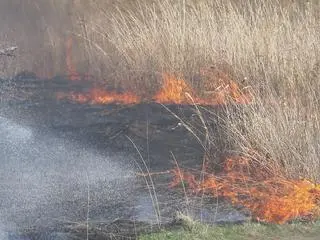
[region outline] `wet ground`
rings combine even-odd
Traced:
[[[202,221],[209,222],[238,222],[247,219],[244,214],[221,201],[184,192],[180,189],[172,189],[168,187],[172,177],[167,171],[175,167],[177,163],[184,168],[200,169],[203,156],[203,150],[200,144],[180,122],[186,120],[196,126],[199,122],[193,108],[189,106],[164,106],[154,103],[127,106],[119,105],[94,105],[73,103],[55,98],[55,92],[87,88],[89,83],[74,83],[61,78],[46,80],[37,79],[31,75],[22,75],[10,80],[0,80],[1,107],[0,112],[0,150],[1,154],[0,187],[0,239],[85,239],[88,235],[90,239],[121,239],[134,238],[141,232],[157,230],[159,226],[172,227],[180,223],[175,217],[177,212],[182,212]],[[164,173],[144,177],[139,173],[148,171],[152,173],[162,172]],[[168,109],[182,118],[178,120]]]

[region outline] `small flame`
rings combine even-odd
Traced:
[[[162,87],[158,93],[153,98],[156,102],[166,104],[179,104],[190,103],[190,99],[187,98],[186,93],[193,95],[193,90],[187,85],[185,81],[180,78],[177,78],[172,75],[168,74],[163,74],[163,81],[164,83]]]
[[[227,103],[231,98],[235,103],[242,104],[247,104],[252,101],[252,97],[250,93],[242,90],[236,82],[232,79],[230,75],[218,69],[214,68],[212,69],[204,68],[200,70],[200,75],[202,79],[203,77],[204,82],[204,86],[205,92],[208,95],[206,99],[214,104],[223,104]]]
[[[182,78],[178,78],[171,74],[163,74],[163,85],[159,91],[155,95],[152,99],[157,103],[168,104],[188,104],[215,105],[227,104],[231,99],[239,104],[246,104],[251,102],[251,98],[241,92],[240,88],[238,86],[234,81],[224,82],[220,83],[219,90],[209,96],[202,98],[198,97],[193,89]],[[118,94],[113,92],[109,92],[95,88],[93,88],[88,94],[72,92],[70,94],[58,93],[57,96],[58,99],[68,99],[80,103],[88,103],[88,102],[100,104],[107,104],[112,102],[125,103],[138,103],[141,99],[132,93]],[[75,69],[73,67],[71,59],[67,53],[67,65],[70,77],[74,80],[79,80],[79,75],[75,73]],[[70,39],[69,45],[73,42]]]
[[[110,92],[105,90],[94,88],[87,93],[78,93],[74,92],[68,93],[58,93],[57,95],[57,99],[67,99],[71,101],[80,103],[99,104],[108,104],[112,103],[125,104],[135,104],[140,102],[140,98],[134,94],[132,93],[124,93]]]
[[[196,180],[195,176],[189,172],[174,169],[172,172],[175,177],[169,187],[177,186],[181,181],[185,181],[190,188],[197,192],[201,191],[212,194],[215,197],[222,197],[230,201],[232,204],[244,206],[250,210],[254,218],[260,221],[276,223],[281,224],[299,218],[314,218],[320,216],[320,184],[315,184],[307,180],[295,180],[283,178],[280,173],[273,174],[260,166],[249,161],[250,159],[240,158],[227,159],[225,163],[224,170],[221,174],[216,175],[208,174],[202,182]]]
[[[252,99],[249,94],[243,94],[239,87],[233,80],[229,79],[222,81],[219,78],[219,84],[216,91],[204,98],[201,98],[196,95],[194,90],[181,78],[176,78],[175,76],[168,74],[163,74],[163,80],[164,84],[158,93],[153,98],[156,102],[166,104],[190,104],[192,100],[192,102],[197,104],[208,105],[219,105],[228,103],[228,98],[234,101],[239,104],[246,104],[250,103]]]

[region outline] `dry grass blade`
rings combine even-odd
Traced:
[[[157,223],[160,228],[161,224],[161,215],[159,207],[159,204],[155,188],[155,186],[154,182],[152,178],[152,173],[150,172],[148,167],[142,155],[137,146],[129,136],[126,136],[127,138],[133,145],[139,155],[145,169],[145,171],[142,169],[139,163],[137,163],[137,165],[141,173],[145,180],[150,196],[155,213],[157,219]],[[146,172],[147,172],[147,176],[145,176],[144,172]]]

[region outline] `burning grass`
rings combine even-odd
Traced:
[[[226,160],[223,173],[213,175],[207,174],[204,181],[199,182],[195,174],[175,171],[176,179],[172,185],[176,185],[182,178],[187,181],[192,189],[211,193],[216,197],[223,197],[235,204],[247,207],[256,219],[263,221],[281,223],[297,218],[313,218],[318,215],[320,166],[320,102],[318,97],[320,90],[319,1],[279,1],[273,0],[255,1],[189,0],[183,1],[167,0],[159,1],[141,0],[126,4],[122,0],[123,7],[117,7],[117,11],[103,11],[108,7],[106,2],[95,1],[87,4],[82,12],[87,21],[81,22],[80,34],[85,43],[86,54],[81,54],[73,47],[71,38],[65,39],[66,43],[61,53],[49,59],[65,59],[64,67],[70,75],[78,76],[74,73],[87,53],[92,69],[107,69],[108,74],[102,77],[118,86],[125,86],[125,89],[136,89],[141,92],[153,90],[154,83],[145,75],[159,76],[156,83],[163,83],[152,99],[160,103],[214,105],[223,105],[225,111],[221,116],[207,108],[205,120],[199,112],[199,117],[205,126],[200,126],[197,132],[206,129],[202,136],[206,136],[205,151],[216,150],[209,153],[213,166],[218,153],[227,151],[238,155],[250,157]],[[57,97],[81,103],[98,104],[106,104],[114,102],[125,104],[137,103],[142,100],[133,93],[116,93],[97,88],[86,92],[59,93]],[[219,126],[212,129],[204,121],[218,118]],[[58,40],[50,38],[52,47],[61,40],[47,28],[49,36],[55,36]],[[214,66],[219,73],[207,71],[210,66]],[[251,158],[252,149],[256,149],[257,155]],[[26,57],[28,65],[35,62]],[[75,7],[72,3],[68,8],[70,12]],[[192,97],[193,102],[186,96],[186,92]],[[33,49],[40,49],[37,43]],[[20,39],[33,39],[24,36]],[[45,42],[41,33],[41,42]],[[250,88],[250,94],[245,90]],[[38,26],[32,23],[32,27]]]
[[[250,103],[251,99],[250,95],[242,92],[236,83],[231,80],[228,82],[220,82],[216,91],[209,96],[202,98],[198,97],[194,90],[182,78],[178,78],[171,74],[163,74],[163,85],[159,91],[155,95],[152,100],[158,103],[167,104],[192,104],[211,105],[209,106],[227,104],[231,100],[241,104],[246,104]],[[87,93],[81,93],[77,92],[65,93],[61,92],[57,93],[57,99],[66,99],[77,103],[104,104],[116,103],[127,104],[133,104],[141,102],[141,98],[137,95],[130,92],[126,92],[121,94],[107,91],[102,88],[94,87]],[[80,75],[75,72],[72,72],[70,80],[77,80]]]
[[[97,33],[114,46],[115,65],[123,67],[128,71],[128,79],[132,79],[132,73],[147,86],[148,79],[141,77],[146,71],[163,76],[159,80],[162,84],[152,99],[158,103],[171,104],[195,104],[197,109],[202,105],[223,105],[223,114],[206,109],[205,117],[197,110],[202,126],[195,127],[187,126],[198,134],[200,140],[205,136],[204,150],[212,165],[219,164],[217,155],[228,152],[247,157],[226,160],[223,172],[216,174],[206,174],[205,179],[200,182],[194,173],[173,171],[176,177],[172,184],[174,186],[183,180],[194,190],[209,193],[216,197],[223,197],[236,205],[240,205],[249,209],[255,219],[265,222],[283,223],[298,218],[313,219],[319,215],[320,144],[320,103],[318,97],[320,90],[319,71],[318,22],[319,18],[318,3],[303,4],[297,1],[282,3],[273,0],[241,3],[236,4],[231,1],[174,1],[166,0],[150,4],[146,1],[139,2],[136,9],[122,9],[119,14],[111,14],[111,30],[107,32],[97,29]],[[90,95],[86,95],[84,102],[96,103]],[[82,96],[68,99],[82,101]],[[251,156],[252,149],[256,149],[256,156]]]
[[[191,0],[175,1],[168,0],[150,3],[141,0],[134,10],[130,8],[120,10],[120,14],[111,14],[112,30],[106,33],[109,41],[115,48],[118,57],[130,72],[140,73],[145,71],[157,73],[180,73],[179,78],[186,80],[187,85],[178,81],[170,85],[163,80],[164,84],[157,96],[163,97],[163,90],[168,90],[175,86],[179,89],[188,89],[195,103],[202,104],[204,99],[210,106],[226,102],[223,115],[211,110],[207,110],[206,119],[208,132],[202,134],[211,140],[207,142],[214,151],[211,157],[213,166],[218,160],[219,151],[248,155],[251,149],[256,149],[260,156],[256,159],[264,166],[274,166],[274,169],[281,169],[287,179],[294,179],[298,176],[318,182],[320,178],[320,104],[319,100],[320,84],[319,78],[320,74],[319,21],[319,1],[276,1],[272,0],[262,1],[195,1]],[[220,126],[210,129],[210,120],[218,118]],[[184,95],[180,92],[175,94],[181,104]],[[218,74],[205,70],[212,67],[218,70]],[[196,132],[202,131],[205,126],[199,126]],[[244,92],[250,88],[250,94]]]
[[[124,104],[135,104],[140,102],[140,98],[136,95],[132,93],[120,93],[107,91],[99,88],[94,88],[89,91],[90,92],[84,93],[75,92],[67,93],[57,93],[57,99],[68,99],[68,100],[82,104],[84,103],[87,104],[109,104],[113,103]]]
[[[183,79],[174,77],[173,75],[168,74],[164,74],[163,77],[163,81],[164,81],[163,85],[159,91],[153,98],[156,102],[160,103],[169,104],[182,104],[190,102],[190,101],[185,94],[185,93],[194,94],[192,89],[187,84]]]
[[[225,162],[223,171],[217,174],[206,174],[204,180],[197,180],[195,173],[187,172],[177,169],[172,170],[174,178],[170,186],[174,187],[181,184],[182,180],[188,187],[195,192],[204,192],[212,195],[216,198],[221,197],[229,201],[234,205],[242,206],[249,209],[254,219],[264,222],[282,224],[297,219],[303,219],[307,220],[316,219],[320,216],[320,184],[314,183],[305,179],[289,179],[285,177],[283,173],[275,171],[265,167],[258,163],[243,157],[236,157],[232,158],[228,158]]]
[[[249,93],[242,92],[237,83],[230,79],[226,74],[224,78],[218,78],[206,80],[212,85],[214,84],[216,88],[204,97],[197,96],[196,91],[189,86],[183,78],[178,78],[171,74],[163,74],[163,85],[156,95],[153,98],[156,102],[166,104],[186,104],[215,105],[222,105],[226,104],[231,100],[237,103],[242,104],[247,104],[251,102],[251,97]],[[210,86],[207,86],[204,91],[209,90]],[[192,102],[189,96],[188,95],[192,97]]]

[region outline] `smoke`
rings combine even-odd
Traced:
[[[24,127],[21,126],[15,123],[0,116],[0,127],[1,143],[6,142],[14,145],[19,144],[24,144],[31,140],[33,135],[31,129]]]
[[[86,73],[93,68],[98,64],[88,63],[92,61],[89,57],[93,54],[94,49],[88,50],[88,44],[78,35],[83,36],[84,20],[95,16],[97,11],[93,12],[92,8],[88,8],[89,2],[82,0],[78,1],[62,0],[58,1],[52,0],[27,0],[23,1],[19,0],[0,0],[0,14],[1,18],[0,25],[0,47],[18,46],[17,58],[0,58],[0,76],[6,77],[14,75],[22,71],[30,71],[35,73],[40,77],[50,78],[56,75],[67,74],[66,55],[71,54],[70,59],[81,75]],[[66,44],[71,35],[74,43],[73,50],[68,54]],[[98,58],[98,51],[95,51],[94,58]],[[102,64],[103,60],[97,61]]]
[[[67,139],[59,139],[46,134],[39,133],[33,129],[20,125],[0,116],[0,165],[0,216],[2,223],[0,227],[0,239],[6,239],[6,231],[13,231],[12,226],[22,229],[33,226],[48,226],[54,223],[69,222],[84,222],[88,217],[88,209],[93,212],[90,218],[106,217],[106,213],[103,206],[111,206],[127,199],[128,194],[133,191],[132,186],[134,180],[133,169],[130,163],[131,159],[120,154],[102,154],[78,145]],[[108,217],[115,218],[111,213]]]
[[[8,240],[8,233],[3,231],[3,229],[2,231],[3,227],[1,223],[0,224],[0,240]]]
[[[34,1],[8,0],[0,0],[0,13],[1,17],[0,28],[0,47],[18,46],[17,58],[5,58],[9,61],[15,61],[10,64],[6,63],[3,70],[0,68],[0,74],[6,76],[16,74],[17,72],[26,70],[35,72],[41,76],[48,76],[52,74],[64,73],[65,55],[64,42],[66,38],[66,32],[72,31],[72,21],[70,13],[72,6],[71,1],[66,0],[58,1],[48,1],[38,0]]]

